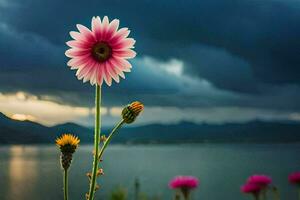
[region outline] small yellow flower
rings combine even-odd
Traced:
[[[79,138],[71,134],[63,134],[62,136],[57,138],[56,141],[56,145],[60,148],[61,154],[61,164],[62,168],[66,170],[70,167],[72,160],[72,154],[74,153],[78,146],[80,141]]]
[[[133,102],[123,109],[122,113],[122,117],[126,124],[127,122],[128,124],[134,122],[137,116],[143,111],[144,107],[144,105],[140,102],[136,101],[134,102]]]
[[[74,149],[74,152],[78,146],[80,141],[79,138],[71,134],[63,134],[62,136],[57,138],[56,140],[56,144],[61,150],[65,147],[69,146],[69,148]]]

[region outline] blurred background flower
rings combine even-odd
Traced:
[[[257,200],[259,199],[259,195],[262,189],[262,187],[258,185],[254,184],[246,183],[245,185],[241,186],[241,192],[248,194],[249,194],[249,193],[253,195],[254,199]]]
[[[253,175],[251,176],[247,179],[247,183],[249,184],[253,184],[256,185],[263,187],[267,187],[270,183],[271,185],[272,181],[271,177],[270,177],[266,175]]]
[[[291,184],[295,184],[300,186],[300,172],[295,172],[291,173],[288,177],[288,179]]]
[[[169,187],[172,189],[180,190],[185,199],[187,200],[190,198],[190,194],[191,190],[192,190],[198,187],[199,183],[199,182],[198,178],[191,176],[175,176],[169,183]]]

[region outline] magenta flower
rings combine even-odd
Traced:
[[[195,177],[191,176],[175,176],[169,183],[169,187],[172,189],[179,189],[182,193],[184,197],[186,200],[189,199],[189,195],[191,190],[197,188],[199,184],[199,180]]]
[[[96,84],[101,86],[104,80],[109,87],[112,83],[112,79],[119,83],[119,76],[125,78],[124,72],[130,72],[131,65],[127,60],[136,56],[136,52],[131,49],[134,48],[135,40],[131,38],[127,38],[130,32],[127,28],[122,28],[118,30],[119,26],[119,20],[115,19],[110,22],[106,15],[101,22],[100,17],[92,17],[91,29],[79,24],[77,26],[79,32],[71,31],[70,34],[74,40],[68,41],[67,45],[72,47],[65,52],[66,57],[72,58],[66,64],[73,69],[77,69],[76,75],[80,81],[82,78],[84,82],[90,81],[92,85]]]
[[[265,187],[269,185],[269,183],[270,185],[272,181],[271,177],[270,177],[266,175],[252,175],[254,176],[250,176],[247,181],[248,184],[252,184],[257,185],[263,187]]]
[[[293,184],[300,184],[300,172],[293,172],[295,173],[291,173],[288,177],[289,182]]]
[[[199,186],[199,181],[196,177],[190,176],[176,176],[170,181],[169,186],[171,189],[186,188],[193,189]]]
[[[241,186],[241,192],[246,193],[251,193],[255,195],[259,194],[259,193],[261,190],[262,189],[261,186],[255,184],[251,184],[247,183],[245,185]]]

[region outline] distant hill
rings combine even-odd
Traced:
[[[164,125],[156,124],[122,130],[122,135],[121,133],[115,141],[124,141],[136,143],[179,143],[183,142],[185,143],[189,142],[193,143],[200,142],[260,142],[264,143],[275,142],[300,142],[300,123],[282,122],[274,122],[252,121],[245,123],[230,123],[217,125],[215,124],[197,124],[185,122],[173,125]]]
[[[62,133],[69,132],[73,133],[79,136],[82,140],[84,142],[92,141],[92,130],[72,123],[68,123],[51,127],[47,127],[37,123],[29,121],[21,121],[13,120],[4,115],[5,114],[0,113],[0,143],[5,144],[19,144],[42,143],[50,143],[54,141],[56,137]]]
[[[260,142],[264,143],[273,142],[300,142],[300,123],[282,122],[266,122],[257,120],[246,123],[229,123],[220,125],[212,124],[197,124],[186,122],[182,122],[178,124],[168,125],[155,124],[137,127],[123,127],[118,135],[114,138],[113,142],[122,143],[176,143],[199,142]],[[23,144],[46,143],[53,143],[56,137],[62,133],[69,132],[79,136],[83,144],[84,143],[93,142],[93,130],[73,123],[67,123],[51,127],[47,127],[40,124],[29,121],[19,121],[13,120],[0,113],[0,144]],[[103,130],[104,134],[109,132],[108,128],[104,128]]]

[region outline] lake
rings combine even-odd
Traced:
[[[109,194],[114,187],[121,186],[127,188],[129,196],[133,197],[134,181],[138,176],[141,183],[141,191],[149,196],[148,200],[158,196],[162,200],[171,200],[173,192],[167,186],[170,179],[176,175],[193,175],[198,177],[201,182],[199,188],[193,192],[192,199],[197,200],[242,200],[251,199],[250,197],[240,193],[240,185],[244,183],[246,178],[253,173],[264,173],[272,176],[274,184],[279,187],[283,199],[290,200],[297,199],[297,190],[288,184],[287,177],[290,172],[300,170],[300,144],[194,144],[186,145],[138,145],[134,146],[120,145],[110,145],[104,156],[103,167],[106,175],[100,178],[101,188],[96,194],[97,199],[109,199]],[[59,153],[54,145],[40,145],[36,146],[0,146],[0,200],[62,200],[62,179],[59,161]],[[73,162],[70,172],[70,200],[85,200],[84,194],[88,189],[88,180],[85,174],[91,169],[92,153],[92,146],[82,145],[76,153]]]

